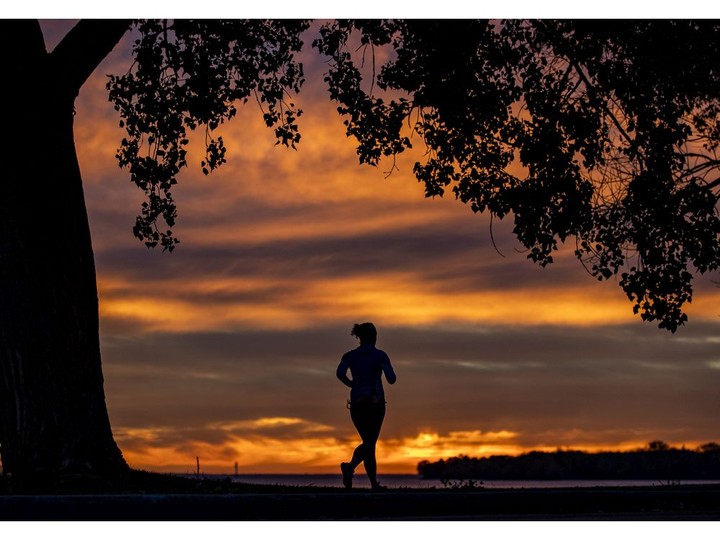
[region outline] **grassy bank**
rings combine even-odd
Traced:
[[[135,474],[134,486],[125,484],[122,489],[90,492],[72,491],[45,493],[6,494],[0,497],[0,519],[17,521],[42,520],[184,521],[213,520],[243,521],[262,520],[442,520],[455,519],[478,520],[720,520],[720,487],[716,485],[630,488],[504,489],[459,490],[441,489],[418,490],[410,489],[390,490],[378,493],[362,490],[345,491],[341,489],[248,485],[187,479],[149,473]]]

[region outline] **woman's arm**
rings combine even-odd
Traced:
[[[349,368],[348,362],[346,360],[344,356],[338,366],[336,371],[336,375],[339,380],[348,387],[352,388],[354,382],[349,378],[347,376],[347,371]]]
[[[394,384],[397,378],[388,356],[384,353],[381,365],[387,381],[390,384]]]

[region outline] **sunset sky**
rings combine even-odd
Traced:
[[[355,322],[373,321],[379,329],[378,346],[389,354],[398,377],[397,385],[386,387],[388,410],[378,450],[379,473],[414,472],[419,461],[459,455],[515,454],[532,449],[630,449],[656,439],[689,447],[720,440],[720,290],[710,276],[697,279],[689,323],[674,335],[641,321],[616,282],[598,283],[573,258],[573,242],[544,270],[528,260],[511,234],[512,222],[494,222],[495,251],[488,220],[452,198],[426,199],[411,169],[423,146],[401,157],[389,178],[390,161],[375,168],[361,165],[322,80],[327,64],[310,46],[312,27],[302,57],[307,79],[299,98],[302,140],[296,152],[277,145],[254,102],[242,107],[237,118],[218,129],[228,148],[228,163],[206,178],[200,171],[202,137],[197,137],[174,194],[180,213],[175,231],[182,244],[171,254],[145,248],[131,233],[143,196],[113,157],[123,135],[105,89],[106,75],[124,73],[129,67],[130,36],[116,48],[85,85],[76,103],[76,139],[90,219],[98,275],[103,363],[108,407],[115,438],[131,466],[156,471],[191,472],[199,455],[203,472],[231,473],[236,461],[241,472],[296,473],[335,472],[359,441],[345,406],[349,391],[334,376],[341,354],[357,346],[349,331]],[[73,21],[43,21],[49,50],[72,25]]]

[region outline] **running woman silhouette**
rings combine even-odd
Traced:
[[[371,322],[354,325],[350,334],[360,339],[359,347],[344,354],[338,366],[336,374],[338,379],[351,389],[349,405],[352,421],[363,442],[355,448],[351,461],[341,463],[343,484],[349,490],[352,486],[353,473],[362,461],[373,490],[378,490],[384,488],[377,482],[376,446],[386,409],[386,402],[381,377],[383,372],[388,383],[392,384],[396,383],[396,377],[388,355],[383,351],[376,348],[377,330]],[[352,377],[348,378],[347,373],[349,369]]]

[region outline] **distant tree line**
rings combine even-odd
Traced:
[[[580,451],[559,449],[554,452],[534,451],[516,456],[499,455],[480,458],[475,458],[463,455],[433,462],[423,461],[418,464],[418,474],[426,479],[531,480],[595,479],[632,479],[663,480],[720,479],[720,445],[713,442],[705,444],[693,450],[682,448],[673,448],[661,441],[653,441],[644,448],[632,451],[591,453]]]

